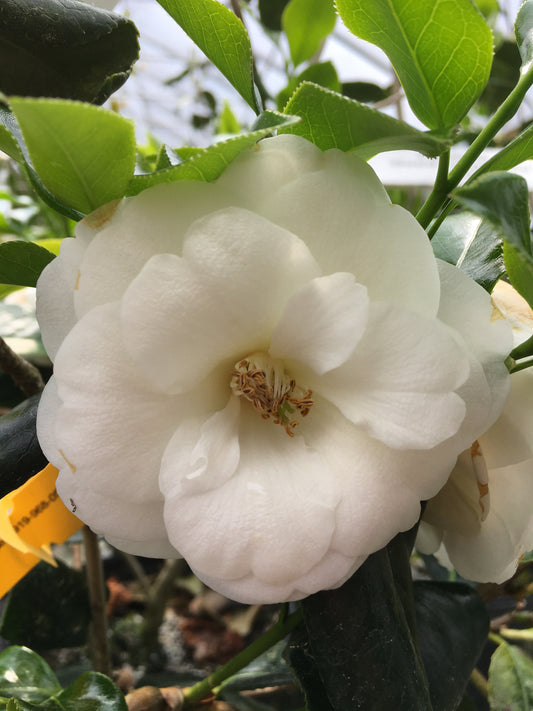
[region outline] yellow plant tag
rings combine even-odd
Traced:
[[[50,551],[50,543],[62,543],[83,526],[82,522],[66,508],[58,495],[55,487],[58,471],[55,467],[49,465],[19,488],[0,499],[0,598],[6,593],[42,559],[55,567],[56,563]]]

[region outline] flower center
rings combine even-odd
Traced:
[[[282,426],[289,437],[294,437],[294,429],[299,423],[300,419],[306,416],[314,403],[311,390],[304,390],[296,385],[295,381],[286,375],[282,361],[272,358],[265,353],[254,353],[235,364],[230,384],[234,394],[243,397],[248,400],[264,419],[273,418],[273,422]]]

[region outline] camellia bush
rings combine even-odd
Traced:
[[[533,82],[533,0],[525,0],[516,19],[517,81],[486,99],[494,81],[492,18],[497,3],[448,0],[321,0],[264,1],[249,9],[268,31],[288,46],[287,86],[274,98],[258,75],[241,8],[214,0],[158,0],[258,116],[248,130],[204,148],[161,146],[156,156],[136,148],[133,122],[100,106],[127,79],[138,54],[136,26],[124,16],[74,0],[4,0],[0,9],[0,149],[14,161],[40,201],[76,229],[55,252],[25,237],[0,243],[0,284],[36,287],[37,318],[54,373],[23,418],[9,420],[11,448],[1,477],[6,493],[36,472],[22,458],[35,430],[44,458],[58,469],[57,491],[68,509],[117,549],[141,556],[184,559],[201,582],[233,600],[250,604],[281,604],[277,623],[236,658],[175,700],[174,708],[191,708],[213,691],[233,704],[231,682],[242,668],[281,645],[277,663],[297,679],[309,711],[449,711],[469,708],[463,694],[489,633],[487,611],[474,583],[504,584],[533,546],[533,266],[527,182],[509,170],[533,157],[533,128],[506,130]],[[66,708],[125,709],[125,701],[107,679],[91,672],[64,690],[48,667],[32,652],[17,647],[0,654],[0,701],[9,709]],[[349,31],[386,52],[413,113],[427,130],[416,128],[354,97],[361,88],[341,84],[331,62],[320,62],[316,52],[335,26],[337,15]],[[435,184],[415,214],[394,203],[366,160],[383,151],[411,150],[438,161]],[[533,709],[533,663],[521,650],[494,634],[496,646],[488,682],[476,676],[493,709]],[[412,549],[428,562],[447,561],[461,579],[412,581]],[[471,169],[489,145],[500,148],[475,171]],[[451,147],[463,145],[460,160],[450,167]]]

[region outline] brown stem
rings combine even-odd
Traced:
[[[91,615],[91,641],[90,648],[93,667],[95,671],[111,676],[111,666],[109,646],[107,632],[107,621],[105,609],[105,590],[103,570],[98,541],[98,536],[85,525],[82,530],[86,560],[86,575],[88,584]]]
[[[10,376],[17,387],[28,397],[33,395],[42,391],[44,387],[44,383],[38,369],[33,365],[18,355],[9,347],[4,339],[0,336],[0,369],[5,373]]]

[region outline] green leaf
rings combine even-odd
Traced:
[[[0,283],[35,287],[38,278],[44,267],[55,257],[50,251],[34,243],[21,240],[9,241],[0,244]]]
[[[412,532],[400,535],[385,548],[371,555],[346,584],[336,590],[324,591],[304,599],[301,603],[309,642],[309,652],[316,662],[332,711],[345,711],[352,708],[369,709],[394,709],[398,711],[431,711],[428,686],[413,634],[414,613],[409,562],[409,555],[412,545]],[[317,682],[312,680],[306,690],[310,708],[320,710],[319,701],[312,698]]]
[[[160,4],[231,83],[255,112],[259,112],[253,80],[253,61],[250,41],[243,23],[226,7],[216,0],[157,0]]]
[[[522,59],[522,72],[525,73],[531,65],[533,60],[533,0],[526,0],[521,6],[515,22],[515,31],[518,48]]]
[[[222,111],[220,114],[215,131],[216,134],[237,134],[242,131],[239,121],[233,112],[229,103],[225,99]]]
[[[70,0],[3,0],[0,9],[0,90],[10,95],[68,98],[101,104],[125,82],[138,55],[137,31],[134,24],[123,16]]]
[[[453,192],[455,199],[469,209],[483,217],[503,239],[503,249],[504,263],[511,283],[530,305],[533,305],[533,261],[530,232],[529,201],[528,188],[525,180],[519,176],[510,173],[498,172],[490,172],[479,177]]]
[[[280,133],[294,133],[310,140],[323,150],[335,148],[345,151],[354,151],[363,158],[367,159],[383,151],[396,150],[415,150],[429,157],[436,157],[449,146],[449,142],[428,133],[419,131],[406,123],[395,119],[365,105],[313,84],[305,82],[298,87],[285,108],[287,114],[301,117],[301,123],[281,129]]]
[[[443,129],[453,127],[461,120],[481,93],[488,79],[492,60],[492,36],[488,25],[470,0],[436,0],[432,3],[425,0],[375,0],[370,4],[365,0],[337,0],[337,9],[346,26],[357,36],[376,45],[385,51],[400,79],[413,112],[430,129]]]
[[[496,283],[505,271],[503,256],[503,241],[501,236],[496,232],[481,217],[470,212],[462,212],[450,215],[442,224],[431,241],[435,256],[460,268],[474,280],[490,293]]]
[[[502,642],[493,654],[489,668],[488,691],[491,711],[529,711],[533,706],[533,660],[518,647]]]
[[[279,32],[282,28],[281,21],[282,13],[289,1],[290,0],[259,0],[259,13],[261,22],[267,29]]]
[[[15,98],[10,103],[19,124],[34,168],[39,178],[47,189],[70,207],[85,214],[108,202],[123,196],[133,173],[135,165],[135,144],[133,123],[112,112],[88,104],[52,99],[27,99]]]
[[[333,0],[290,0],[283,13],[281,20],[283,29],[287,36],[292,61],[295,67],[309,59],[318,51],[323,40],[328,36],[335,26],[336,17]]]
[[[23,484],[47,465],[47,461],[42,452],[36,434],[36,425],[37,411],[40,395],[35,395],[18,405],[8,413],[0,417],[0,497],[4,496]],[[2,692],[0,687],[0,696]]]
[[[61,689],[58,680],[49,666],[44,660],[31,650],[21,646],[13,646],[0,653],[0,696],[8,697],[16,697],[28,702],[41,702],[58,693]]]
[[[329,61],[326,62],[316,63],[308,67],[296,77],[291,78],[286,87],[280,91],[276,98],[276,102],[279,110],[283,111],[287,103],[298,86],[304,82],[309,82],[337,92],[341,92],[341,85],[334,65]]]
[[[414,585],[414,597],[420,650],[428,680],[433,711],[455,711],[463,695],[473,669],[484,647],[489,629],[489,620],[485,605],[475,590],[467,584],[426,581],[416,581]]]
[[[305,695],[306,702],[305,711],[334,711],[321,678],[319,669],[310,645],[308,632],[301,626],[291,633],[286,652],[286,657],[296,676]]]
[[[512,141],[484,164],[481,167],[476,173],[476,177],[487,172],[500,171],[506,171],[532,158],[533,158],[533,123]]]
[[[503,251],[505,265],[509,280],[514,287],[526,300],[533,309],[533,259],[530,255],[509,242],[504,242]]]
[[[62,711],[128,711],[124,697],[116,685],[105,675],[95,672],[86,672],[66,689],[56,696]]]
[[[531,247],[529,209],[529,197],[527,183],[524,178],[510,173],[500,172],[492,172],[481,176],[454,191],[453,196],[462,205],[485,218],[503,238],[531,255]]]
[[[476,106],[476,110],[488,116],[492,115],[504,101],[517,83],[520,77],[521,58],[517,47],[514,41],[505,40],[500,43],[495,52],[489,79],[487,84],[480,97]]]
[[[0,624],[0,636],[12,644],[20,644],[40,651],[55,648],[74,647],[86,644],[90,619],[90,611],[86,579],[83,573],[75,570],[58,561],[58,567],[55,568],[42,561],[19,581],[9,593]],[[38,611],[31,615],[27,615],[39,598],[42,590],[47,590],[47,595],[41,598]],[[61,599],[61,605],[56,604]]]
[[[259,139],[270,134],[278,127],[286,126],[297,121],[295,117],[281,115],[271,111],[266,111],[259,116],[251,132],[215,144],[205,149],[194,149],[190,157],[178,165],[164,170],[145,175],[134,176],[128,188],[127,195],[136,195],[145,189],[161,183],[170,182],[177,180],[191,180],[210,181],[216,179],[235,158],[247,148],[256,144]],[[179,148],[177,153],[185,155],[190,151],[183,152]]]
[[[269,649],[268,651],[258,657],[243,669],[222,683],[221,688],[225,692],[229,690],[233,691],[250,690],[285,684],[293,682],[294,678],[283,656],[286,646],[286,641],[282,640]]]

